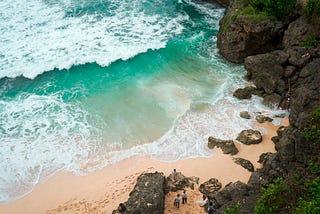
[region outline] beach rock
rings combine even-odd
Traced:
[[[177,172],[176,179],[175,178],[174,180],[172,175],[169,175],[167,178],[167,187],[168,191],[175,192],[180,190],[184,190],[185,188],[189,188],[194,189],[194,184],[197,183],[198,185],[199,181],[199,178],[195,177],[185,177],[181,172]]]
[[[272,122],[273,120],[273,119],[267,116],[265,116],[260,114],[258,115],[257,115],[255,119],[256,119],[257,122],[261,123],[268,122]]]
[[[127,209],[126,213],[135,214],[162,214],[164,213],[165,183],[165,178],[163,173],[156,172],[154,173],[146,173],[142,174],[138,177],[137,182],[133,190],[129,195],[128,201],[124,203]]]
[[[255,171],[254,170],[254,167],[252,163],[248,160],[241,158],[233,158],[233,160],[236,164],[240,165],[244,168],[251,172]]]
[[[251,117],[248,111],[241,111],[240,113],[240,117],[246,119],[250,119]]]
[[[221,148],[224,154],[227,154],[234,155],[238,153],[238,150],[235,145],[233,141],[231,140],[223,140],[212,137],[209,137],[208,142],[208,146],[211,150],[212,149],[216,147]]]
[[[257,144],[261,142],[262,142],[262,136],[260,132],[256,130],[248,129],[250,130],[244,130],[240,133],[236,139],[237,140],[244,144],[248,145],[253,144]]]
[[[203,183],[199,186],[199,191],[205,195],[208,196],[209,194],[219,190],[220,188],[221,190],[222,184],[217,180],[219,179],[213,178],[212,178],[207,181]]]

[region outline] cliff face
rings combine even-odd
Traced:
[[[278,177],[288,178],[299,170],[304,171],[311,161],[319,161],[319,146],[308,142],[301,133],[305,126],[310,113],[320,106],[320,46],[318,41],[320,34],[320,17],[308,17],[302,13],[293,15],[294,19],[283,22],[281,21],[266,20],[259,22],[242,16],[240,11],[245,7],[234,0],[228,8],[228,12],[222,20],[217,43],[220,53],[230,61],[238,63],[243,62],[247,72],[246,78],[254,83],[264,99],[271,97],[278,97],[274,100],[279,107],[288,108],[290,113],[289,120],[291,125],[279,133],[279,140],[275,143],[277,154],[268,154],[263,168],[253,173],[243,195],[239,193],[240,197],[233,197],[219,209],[219,213],[232,204],[240,203],[241,207],[238,213],[252,213],[256,203],[261,187],[265,186]],[[297,4],[297,10],[301,10],[301,4]],[[285,213],[289,210],[281,210]]]
[[[264,20],[253,19],[246,15],[242,12],[247,5],[243,3],[245,1],[232,1],[228,8],[227,13],[220,22],[220,29],[218,33],[218,37],[217,46],[220,54],[232,62],[238,63],[242,63],[245,57],[260,53],[264,53],[277,48],[281,45],[281,40],[287,23],[280,21],[274,21],[270,19],[262,19]]]

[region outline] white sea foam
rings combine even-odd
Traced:
[[[25,94],[15,101],[4,101],[0,100],[0,137],[1,141],[0,148],[0,161],[1,165],[0,170],[0,202],[14,199],[31,190],[38,181],[39,177],[48,175],[61,168],[77,170],[81,164],[89,155],[89,151],[95,150],[87,147],[93,146],[98,139],[93,134],[96,130],[86,122],[86,113],[76,104],[67,104],[59,97],[54,95],[50,96],[26,95]]]
[[[74,65],[96,62],[102,66],[106,66],[119,59],[125,60],[150,49],[157,49],[165,47],[167,40],[176,34],[180,34],[183,28],[179,23],[188,17],[179,14],[175,17],[168,17],[155,14],[148,14],[137,4],[141,1],[103,1],[99,2],[83,1],[77,4],[73,1],[55,1],[23,0],[17,1],[5,0],[0,2],[0,77],[16,77],[22,75],[28,78],[33,78],[42,73],[56,68],[60,69],[69,68]],[[100,8],[100,13],[85,8],[90,4],[94,7],[96,2]],[[110,10],[110,14],[101,14],[104,10]],[[126,7],[130,7],[129,13]]]

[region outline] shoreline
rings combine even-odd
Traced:
[[[163,172],[165,176],[168,176],[174,168],[186,176],[195,176],[200,178],[200,184],[212,178],[216,178],[221,182],[223,187],[227,184],[231,182],[241,181],[247,183],[250,177],[251,172],[234,163],[232,157],[240,157],[251,161],[256,169],[263,166],[257,162],[261,153],[268,152],[275,152],[274,143],[270,140],[272,136],[276,136],[276,131],[279,126],[269,123],[260,124],[253,121],[255,127],[262,127],[266,129],[266,133],[263,136],[263,142],[259,144],[249,146],[236,143],[239,153],[233,156],[222,154],[221,149],[214,149],[215,153],[212,157],[206,158],[192,158],[170,162],[162,162],[152,159],[147,156],[136,156],[126,159],[85,176],[77,176],[67,172],[59,172],[47,179],[47,180],[36,185],[31,193],[15,201],[0,204],[0,213],[87,213],[110,213],[117,208],[119,203],[127,201],[129,194],[132,190],[139,175],[145,172]],[[169,193],[166,197],[166,206],[165,213],[172,209],[171,197],[175,195]],[[288,126],[288,118],[284,118],[280,125]],[[202,193],[192,191],[190,197]],[[199,210],[198,206],[193,206],[193,208]]]

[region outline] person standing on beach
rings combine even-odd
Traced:
[[[177,172],[175,168],[172,173],[173,179],[174,180],[176,180],[177,174]]]
[[[187,202],[187,193],[185,189],[182,194],[182,204],[188,203]]]
[[[180,194],[177,194],[177,195],[174,200],[174,206],[178,208],[180,207]]]

